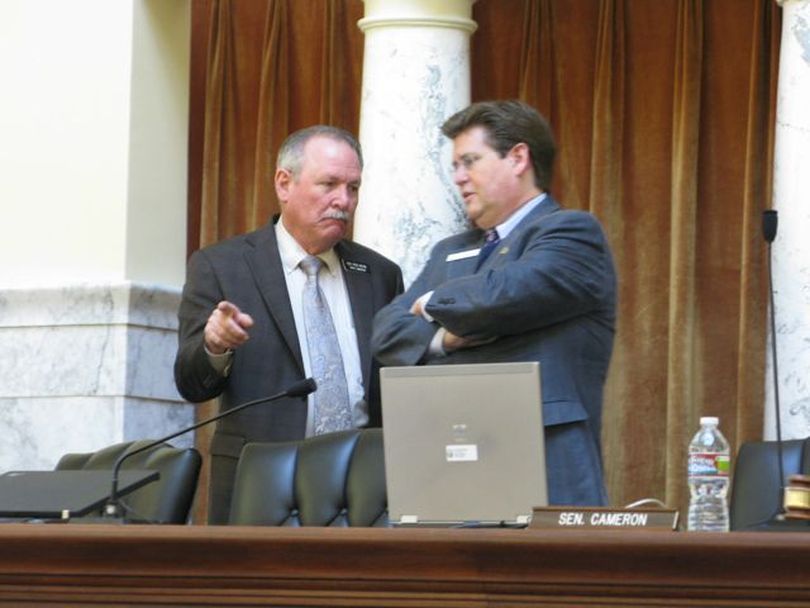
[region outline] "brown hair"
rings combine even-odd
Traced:
[[[556,147],[550,126],[546,119],[534,108],[519,100],[477,102],[451,116],[442,126],[442,133],[452,139],[474,126],[483,126],[487,132],[487,144],[495,150],[503,158],[517,143],[524,143],[528,146],[534,172],[535,185],[542,190],[548,190],[551,180]]]

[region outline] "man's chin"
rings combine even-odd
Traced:
[[[468,215],[468,220],[471,226],[475,227],[476,228],[484,229],[484,227],[479,223],[481,219],[480,215],[475,217]]]
[[[347,236],[348,232],[348,225],[344,222],[330,222],[329,228],[321,232],[321,241],[326,244],[324,250],[329,249]]]
[[[478,226],[478,220],[480,220],[482,213],[480,209],[473,205],[466,205],[465,208],[465,212],[468,220],[471,225]]]

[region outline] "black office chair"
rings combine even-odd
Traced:
[[[238,463],[229,520],[229,524],[246,525],[296,526],[350,526],[383,527],[388,525],[382,429],[362,429],[345,431],[312,437],[300,441],[268,443],[248,443],[243,449]]]
[[[778,445],[776,441],[757,441],[743,443],[735,460],[729,505],[730,530],[765,529],[781,509],[783,500],[778,460]],[[783,468],[785,477],[795,474],[810,474],[810,438],[800,440],[791,440],[783,441]]]
[[[194,448],[180,449],[165,443],[133,456],[123,462],[121,470],[142,469],[159,471],[159,480],[152,482],[126,495],[123,499],[129,509],[128,515],[134,519],[152,523],[183,524],[187,522],[196,489],[201,463],[200,453]],[[122,454],[133,451],[150,443],[149,439],[111,445],[95,452],[65,454],[56,465],[56,470],[110,470],[111,476],[114,464]],[[98,517],[100,512],[91,514]]]

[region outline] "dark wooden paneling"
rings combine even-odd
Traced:
[[[0,604],[131,606],[179,605],[186,606],[465,606],[810,606],[810,536],[794,533],[732,533],[604,532],[509,530],[451,530],[303,529],[185,526],[9,525],[0,526]]]

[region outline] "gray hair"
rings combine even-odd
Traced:
[[[346,143],[356,154],[362,170],[363,164],[363,159],[360,145],[356,138],[349,132],[341,128],[327,125],[314,125],[294,132],[285,139],[278,152],[276,168],[288,170],[293,176],[297,176],[301,169],[303,159],[304,147],[309,140],[315,137],[323,137]]]

